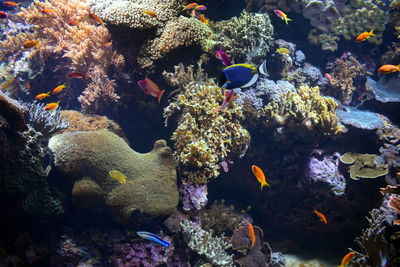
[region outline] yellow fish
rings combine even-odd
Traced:
[[[279,48],[275,51],[278,52],[280,54],[290,54],[290,50],[286,48]]]
[[[117,170],[112,170],[110,171],[109,172],[109,176],[116,181],[122,184],[125,184],[126,182],[126,175],[125,175],[119,171]]]

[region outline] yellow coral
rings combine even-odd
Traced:
[[[223,101],[224,97],[223,89],[219,88],[211,79],[202,81],[192,81],[180,86],[181,92],[171,104],[164,110],[164,116],[168,118],[179,111],[180,114],[178,127],[173,134],[171,139],[175,141],[174,150],[174,155],[182,170],[182,174],[191,180],[196,183],[206,183],[208,179],[217,177],[219,174],[219,163],[233,153],[239,154],[245,150],[250,141],[250,133],[240,125],[240,121],[243,117],[241,107],[232,102],[228,108],[217,113],[212,110],[218,108]]]
[[[292,92],[288,92],[282,95],[280,101],[273,101],[264,107],[261,112],[261,117],[264,117],[266,125],[285,124],[288,126],[298,126],[301,124],[310,129],[318,128],[322,133],[329,134],[336,134],[340,133],[344,130],[343,126],[339,125],[337,116],[335,112],[337,107],[337,103],[332,98],[324,97],[320,95],[319,87],[314,87],[300,86],[297,93]]]

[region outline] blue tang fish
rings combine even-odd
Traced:
[[[260,73],[264,75],[268,75],[266,68],[266,60],[257,68],[256,66],[249,64],[236,64],[226,67],[222,72],[218,85],[223,88],[227,89],[244,88],[252,86],[258,79]]]
[[[158,236],[152,233],[144,231],[137,231],[139,232],[135,232],[142,238],[148,240],[161,245],[165,247],[168,247],[170,244],[171,243],[167,241],[162,239]]]

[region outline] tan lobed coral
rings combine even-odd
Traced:
[[[217,34],[218,45],[237,63],[254,61],[252,62],[259,64],[265,59],[271,45],[273,33],[273,28],[268,14],[260,14],[243,11],[239,17],[234,17],[228,20],[221,21],[216,23],[212,26]]]
[[[188,18],[180,15],[179,17],[170,19],[166,24],[161,34],[157,38],[147,41],[142,47],[138,59],[138,64],[143,68],[151,68],[155,60],[163,58],[168,53],[173,50],[183,46],[188,47],[194,45],[199,45],[204,52],[211,52],[215,45],[215,37],[213,32],[210,27],[195,18]]]
[[[33,25],[33,33],[20,33],[16,35],[12,35],[0,43],[0,47],[4,48],[1,54],[1,58],[11,53],[22,53],[24,50],[20,48],[25,40],[29,39],[39,41],[39,45],[30,49],[29,57],[38,60],[36,56],[42,59],[46,59],[51,55],[66,59],[55,68],[68,72],[75,71],[87,73],[88,79],[91,83],[84,91],[79,100],[82,104],[83,109],[87,111],[94,111],[98,108],[99,102],[104,101],[109,102],[115,101],[119,98],[115,91],[115,83],[108,76],[108,72],[111,67],[118,68],[122,67],[124,63],[124,58],[110,47],[103,47],[102,45],[110,41],[111,36],[107,28],[102,25],[98,25],[94,20],[89,17],[89,7],[85,0],[50,0],[42,2],[40,1],[35,1],[27,8],[22,8],[16,15],[21,19]],[[71,20],[77,21],[78,25],[71,25],[67,23]],[[43,9],[48,9],[53,12],[47,13],[42,12]],[[15,51],[15,47],[18,47],[19,51]],[[95,86],[96,90],[92,90]]]
[[[332,80],[331,78],[329,89],[330,87],[330,94],[335,97],[342,101],[346,102],[351,100],[352,92],[357,89],[354,85],[354,79],[358,77],[366,75],[366,71],[365,66],[361,64],[354,57],[350,57],[347,59],[338,58],[335,62],[335,66],[331,74]]]
[[[112,212],[116,221],[122,223],[128,223],[134,211],[139,211],[151,216],[168,215],[174,211],[179,201],[178,190],[176,184],[176,172],[171,150],[163,139],[155,142],[153,150],[149,153],[141,154],[131,149],[127,143],[117,135],[106,130],[99,131],[67,132],[53,136],[49,142],[49,147],[54,154],[56,167],[66,175],[79,179],[74,183],[73,194],[73,200],[81,207],[92,208],[103,205]],[[110,170],[117,170],[126,175],[126,183],[120,183],[112,179],[109,175]]]
[[[376,178],[388,174],[388,168],[386,165],[377,163],[376,160],[377,155],[373,154],[364,154],[354,153],[348,152],[341,156],[340,161],[345,164],[353,164],[349,168],[350,178],[357,180],[361,178]]]
[[[303,126],[310,130],[318,129],[323,134],[327,134],[334,135],[343,132],[344,128],[343,126],[339,125],[338,119],[335,112],[338,104],[331,98],[321,96],[318,87],[313,87],[301,86],[297,89],[297,93],[289,92],[281,95],[280,101],[272,101],[261,110],[260,115],[264,120],[264,122],[267,126],[276,125],[284,125],[288,127],[296,127]]]
[[[224,90],[218,87],[213,80],[207,78],[200,75],[193,75],[193,66],[190,66],[185,72],[183,64],[176,67],[175,74],[168,73],[164,73],[164,77],[168,78],[171,85],[179,87],[180,92],[172,103],[164,109],[164,115],[167,119],[174,115],[178,115],[178,126],[171,138],[174,142],[174,155],[181,169],[183,175],[195,183],[206,183],[208,179],[218,177],[220,168],[219,163],[225,159],[241,153],[246,149],[250,141],[250,135],[248,131],[241,126],[240,122],[243,118],[241,107],[233,102],[225,109],[219,112],[212,111],[217,108],[222,104],[224,97]],[[190,76],[197,76],[200,80],[190,80]],[[177,78],[176,75],[182,75],[186,78]],[[177,84],[173,82],[187,81]]]

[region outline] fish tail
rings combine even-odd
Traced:
[[[265,186],[270,187],[272,187],[266,182],[265,182],[261,184],[261,191]]]
[[[292,19],[286,18],[284,19],[286,24],[288,25],[288,21],[292,21]]]
[[[369,32],[371,36],[375,36],[376,35],[372,32],[374,32],[374,28]]]
[[[160,104],[161,98],[163,95],[165,91],[166,90],[161,90],[159,94],[157,95],[158,103],[159,104]]]
[[[164,240],[160,240],[160,244],[165,247],[169,247],[171,243],[168,241]]]
[[[259,66],[258,69],[259,72],[264,75],[267,76],[269,75],[267,70],[266,65],[267,63],[265,59]]]

